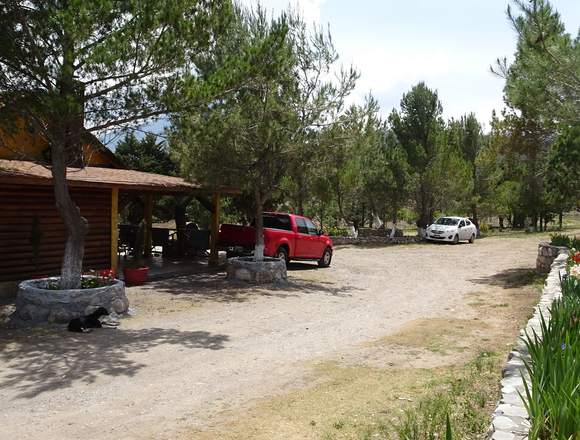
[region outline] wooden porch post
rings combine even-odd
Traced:
[[[145,196],[144,219],[146,224],[144,246],[144,254],[147,258],[151,256],[152,238],[152,224],[153,202],[153,194],[148,192]]]
[[[111,269],[118,269],[118,205],[119,201],[118,198],[119,192],[118,188],[114,187],[111,190],[111,226],[110,235],[111,239],[110,256],[110,265]]]
[[[210,256],[209,261],[210,265],[214,266],[219,264],[218,243],[218,239],[220,216],[220,193],[213,193],[212,196],[211,224],[211,241]]]

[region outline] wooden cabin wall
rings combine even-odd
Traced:
[[[65,227],[56,209],[52,186],[12,185],[0,183],[0,282],[26,279],[35,277],[59,275],[66,237]],[[86,270],[110,268],[111,212],[111,189],[71,188],[71,194],[82,214],[88,220],[89,229],[86,241],[84,264]]]

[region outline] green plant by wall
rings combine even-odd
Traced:
[[[530,354],[530,361],[525,364],[530,377],[530,385],[524,382],[525,392],[525,405],[531,420],[530,440],[542,439],[557,440],[580,440],[580,278],[578,273],[580,266],[575,260],[575,255],[570,256],[571,263],[568,267],[568,275],[561,281],[562,298],[555,301],[550,310],[550,319],[548,323],[541,315],[541,336],[535,333],[526,336],[525,342]]]

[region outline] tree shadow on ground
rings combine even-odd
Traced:
[[[288,263],[287,270],[291,272],[296,271],[322,270],[324,270],[319,267],[317,263],[302,262],[298,262],[295,261]]]
[[[507,289],[520,288],[534,284],[540,283],[544,281],[545,275],[539,273],[533,268],[518,268],[516,269],[508,269],[487,277],[485,277],[469,280],[475,283],[501,287]]]
[[[338,297],[345,296],[350,296],[352,292],[359,289],[349,285],[338,285],[334,283],[325,281],[314,281],[292,278],[285,282],[259,285],[228,280],[224,272],[206,272],[171,278],[154,282],[139,288],[139,294],[155,294],[164,293],[189,299],[194,302],[202,302],[206,301],[227,303],[248,301],[252,296],[267,296],[281,298],[297,297],[303,294],[310,294],[329,295]],[[292,268],[298,271],[310,269],[301,266],[310,266],[306,264],[292,263]]]
[[[44,326],[3,332],[0,336],[0,390],[13,389],[19,398],[31,398],[48,391],[70,387],[76,382],[92,383],[100,376],[133,376],[146,365],[130,359],[130,353],[142,353],[161,345],[178,345],[186,349],[197,349],[220,350],[229,339],[228,335],[214,334],[204,331],[181,331],[173,329],[155,328],[135,330],[129,329],[98,329],[90,333],[78,334],[64,332],[61,328]]]

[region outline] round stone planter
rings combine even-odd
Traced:
[[[125,286],[122,281],[115,279],[108,285],[100,287],[84,289],[56,290],[46,288],[48,284],[58,282],[58,278],[54,277],[20,282],[16,302],[16,309],[11,318],[16,321],[35,323],[49,322],[53,323],[65,323],[75,318],[89,314],[99,307],[104,307],[110,312],[114,312],[119,314],[127,312],[129,306],[129,302],[125,294]]]
[[[562,246],[554,246],[546,242],[543,242],[538,245],[538,253],[536,263],[536,269],[541,272],[550,272],[551,266],[553,262],[558,255],[562,253],[569,253],[569,248]]]
[[[226,270],[228,279],[257,284],[287,281],[287,272],[285,262],[281,259],[265,257],[263,261],[258,262],[254,261],[253,257],[236,257],[228,259]]]

